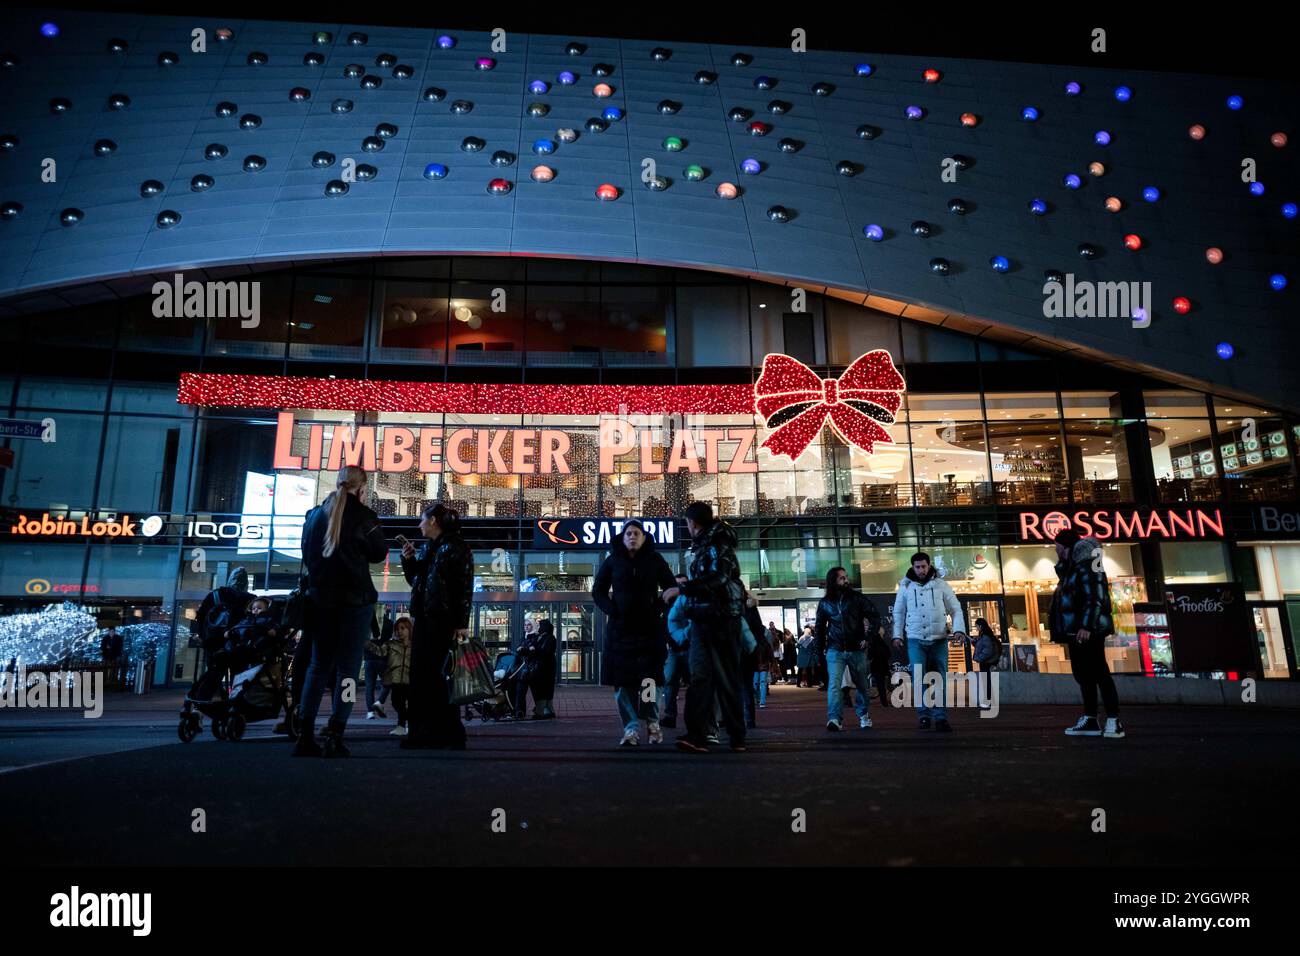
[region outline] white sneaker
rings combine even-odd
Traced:
[[[637,730],[630,729],[625,731],[620,742],[619,747],[639,746],[639,735]]]
[[[376,719],[377,715],[373,710],[369,710],[366,714],[365,720],[372,720]]]
[[[648,742],[651,744],[661,744],[664,740],[660,724],[657,722],[650,722],[648,725]]]
[[[1072,736],[1101,736],[1102,731],[1097,722],[1095,717],[1083,716],[1072,727],[1065,729],[1064,734]]]
[[[719,736],[715,733],[711,733],[706,736],[706,742],[712,744],[716,744],[720,743]]]
[[[401,726],[397,726],[389,732],[389,736],[407,736],[408,732],[408,728]]]
[[[870,716],[860,717],[860,729],[869,729],[873,727]]]
[[[827,730],[837,732],[842,729],[842,724],[840,720],[832,719],[827,721],[826,728]]]
[[[1124,738],[1126,734],[1122,723],[1116,718],[1111,717],[1106,720],[1103,736],[1112,739]]]

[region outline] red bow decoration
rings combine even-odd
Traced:
[[[770,354],[765,357],[761,373],[755,385],[755,409],[772,431],[761,445],[776,455],[785,455],[793,461],[817,438],[828,418],[833,429],[846,442],[872,454],[876,442],[892,443],[893,439],[882,425],[893,424],[906,386],[887,350],[878,349],[861,356],[848,367],[840,378],[823,379],[798,360],[784,354]]]

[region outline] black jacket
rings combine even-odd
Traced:
[[[403,557],[402,566],[406,579],[412,585],[411,606],[416,623],[425,626],[436,624],[439,628],[457,630],[469,627],[473,585],[473,564],[472,553],[459,532],[447,530],[435,541],[426,541],[414,558]]]
[[[868,636],[877,634],[881,622],[880,615],[873,602],[860,593],[845,587],[836,597],[826,596],[821,599],[817,608],[814,632],[818,653],[824,653],[828,650],[843,651],[860,651],[862,643],[868,640]]]
[[[538,625],[536,632],[525,637],[517,652],[527,662],[527,675],[535,700],[552,700],[556,676],[556,658],[557,644],[552,623],[548,620],[542,620]]]
[[[1107,578],[1100,564],[1100,544],[1094,538],[1083,538],[1073,546],[1070,556],[1055,566],[1059,581],[1048,616],[1051,639],[1054,643],[1066,643],[1082,628],[1086,628],[1093,638],[1103,639],[1114,633],[1111,598]]]
[[[708,627],[715,626],[724,621],[737,621],[743,616],[745,605],[744,588],[740,581],[739,564],[734,550],[738,540],[735,530],[724,521],[719,520],[701,531],[692,546],[692,559],[687,581],[683,587],[683,593],[687,596],[690,619]]]
[[[653,538],[647,537],[635,556],[629,554],[620,536],[613,542],[610,553],[597,572],[591,593],[594,602],[607,615],[602,682],[609,686],[637,686],[647,677],[659,684],[663,683],[663,667],[667,653],[665,615],[666,607],[659,597],[661,591],[676,586],[675,578],[665,559],[655,550]]]
[[[387,557],[388,548],[376,513],[359,501],[355,495],[343,493],[344,509],[338,546],[328,558],[323,552],[330,516],[322,505],[307,512],[302,535],[303,562],[308,574],[308,596],[318,605],[328,607],[348,606],[355,607],[376,603],[378,596],[371,579],[369,565],[381,562]]]

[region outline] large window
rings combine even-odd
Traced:
[[[1164,502],[1216,501],[1221,495],[1221,483],[1214,439],[1206,410],[1205,395],[1196,392],[1172,390],[1148,390],[1144,394],[1150,440],[1152,465],[1159,499]]]
[[[1214,410],[1218,446],[1225,480],[1234,498],[1259,501],[1285,501],[1296,498],[1295,471],[1288,444],[1286,423],[1277,413],[1231,400],[1215,399]]]
[[[1123,418],[1118,393],[1112,391],[1062,392],[1066,465],[1075,502],[1106,503],[1134,500],[1131,464],[1129,459],[1127,430],[1137,426],[1135,421]]]

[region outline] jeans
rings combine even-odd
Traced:
[[[756,725],[755,686],[757,678],[757,673],[743,672],[739,675],[739,691],[743,717],[747,728]],[[720,707],[715,712],[715,718],[714,731],[716,732],[717,722],[721,714]]]
[[[827,649],[827,663],[829,675],[827,687],[827,720],[841,721],[843,698],[841,686],[846,668],[857,690],[856,712],[861,719],[869,715],[869,669],[866,651],[846,651]]]
[[[617,688],[614,695],[618,710],[626,732],[639,732],[639,719],[644,719],[649,723],[658,722],[658,707],[657,700],[644,701],[641,697],[642,689],[638,686],[623,686]]]
[[[373,614],[373,606],[363,605],[359,607],[317,607],[312,617],[313,635],[311,661],[300,704],[304,735],[311,737],[327,679],[337,669],[330,722],[332,729],[341,734],[346,725],[356,698],[355,681],[360,672],[364,642],[370,634],[370,621]],[[353,684],[350,695],[345,693],[349,679]]]
[[[1092,636],[1088,641],[1081,643],[1071,636],[1068,645],[1072,672],[1081,690],[1085,716],[1097,718],[1097,693],[1100,688],[1107,717],[1117,719],[1119,710],[1118,694],[1105,657],[1105,639]]]
[[[388,685],[381,680],[387,663],[383,660],[365,660],[366,698],[367,710],[374,710],[377,701],[381,704],[387,699],[389,692]],[[377,688],[381,688],[381,694],[376,693]]]
[[[715,697],[732,744],[741,745],[745,738],[745,726],[741,702],[741,643],[739,629],[741,621],[729,621],[719,626],[709,627],[697,626],[689,648],[690,684],[687,691],[685,708],[688,739],[702,746],[707,735],[714,732],[713,710]]]
[[[928,673],[948,674],[948,644],[946,640],[924,641],[908,639],[907,644],[909,662],[912,666],[913,694],[919,694],[924,701],[924,685],[919,689],[915,686],[916,678],[915,667],[920,664],[922,680]],[[933,717],[934,720],[947,720],[947,715],[941,698],[937,706],[930,708],[923,704],[917,707],[918,718]],[[945,676],[941,693],[946,693],[946,678]]]
[[[753,690],[757,698],[757,703],[760,708],[765,706],[769,681],[769,675],[766,669],[754,674],[753,683]]]
[[[396,710],[398,727],[406,727],[408,719],[408,685],[385,685],[385,692],[391,690],[394,706]]]
[[[675,724],[677,716],[677,700],[680,687],[685,684],[689,684],[689,655],[687,649],[670,649],[665,664],[665,680],[660,695],[660,713],[668,723]]]

